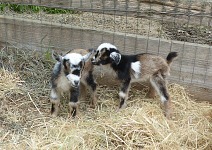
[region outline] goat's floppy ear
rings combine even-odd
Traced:
[[[120,54],[116,52],[112,52],[110,55],[110,57],[116,64],[117,65],[118,65],[121,59],[121,54]]]
[[[85,55],[83,57],[83,61],[86,62],[87,62],[92,55],[93,55],[94,51],[93,49],[92,51],[91,51]]]
[[[52,58],[58,61],[58,62],[62,62],[63,57],[57,53],[53,51],[52,54]]]
[[[92,54],[88,57],[93,57],[97,51],[95,49],[91,48],[89,50],[88,48],[89,53],[90,53]]]
[[[95,54],[96,50],[92,48],[88,49],[89,52],[93,54],[94,52]]]

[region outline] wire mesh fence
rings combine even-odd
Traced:
[[[1,42],[21,47],[26,47],[30,49],[41,49],[39,50],[54,49],[67,50],[75,48],[95,48],[103,42],[110,42],[116,45],[122,53],[131,54],[145,52],[159,54],[165,57],[169,51],[178,51],[179,55],[178,59],[173,65],[171,80],[183,83],[188,83],[193,85],[197,85],[201,87],[212,89],[212,51],[211,47],[212,43],[212,0],[206,0],[202,1],[194,0],[106,0],[47,0],[43,1],[39,0],[1,0],[0,33]],[[29,5],[32,8],[28,9]],[[61,9],[66,11],[59,11]],[[5,7],[2,6],[5,3]]]
[[[24,17],[32,19],[37,19],[41,21],[45,21],[56,22],[63,24],[70,24],[74,26],[87,27],[92,29],[109,30],[113,32],[121,32],[148,36],[161,37],[167,39],[192,42],[194,43],[207,44],[212,45],[211,36],[211,23],[212,7],[210,1],[197,1],[187,0],[185,1],[175,0],[108,0],[96,1],[98,0],[65,0],[59,1],[49,0],[45,1],[33,0],[28,1],[22,0],[11,0],[13,1],[1,0],[5,3],[8,2],[14,4],[29,5],[40,6],[44,6],[54,8],[68,9],[74,10],[72,15],[61,15],[57,19],[55,15],[47,15],[42,13],[25,15],[21,14],[12,14],[16,17]]]

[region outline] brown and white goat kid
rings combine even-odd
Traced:
[[[51,89],[50,100],[52,104],[51,105],[51,112],[52,116],[58,116],[61,94],[64,92],[68,92],[70,95],[70,100],[69,104],[70,112],[70,116],[74,117],[77,115],[78,111],[78,103],[79,96],[86,97],[86,88],[87,86],[90,90],[92,95],[91,107],[95,107],[96,101],[96,82],[94,81],[93,74],[93,66],[89,58],[92,54],[93,50],[76,49],[67,53],[63,56],[53,53],[53,58],[57,60],[57,61],[53,69],[52,75],[51,78]]]
[[[150,96],[153,97],[155,96],[155,90],[160,96],[161,101],[164,105],[165,109],[165,116],[169,119],[171,111],[170,109],[171,101],[170,96],[168,92],[167,86],[167,82],[166,78],[169,74],[170,69],[170,65],[173,59],[177,56],[177,52],[170,52],[167,57],[166,60],[159,56],[151,54],[145,53],[134,55],[122,55],[115,46],[109,43],[102,43],[97,49],[91,62],[95,65],[104,65],[109,64],[116,73],[118,79],[122,82],[121,88],[119,94],[120,100],[120,104],[119,108],[122,108],[126,106],[126,101],[128,98],[128,93],[130,88],[130,84],[133,82],[145,81],[146,80],[150,81],[150,90],[151,88]]]

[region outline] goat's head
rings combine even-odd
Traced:
[[[119,63],[121,59],[121,55],[115,46],[109,43],[102,43],[97,49],[95,52],[95,53],[92,59],[92,63],[95,65],[105,65],[111,63],[115,63],[116,65],[119,64]]]
[[[65,74],[67,78],[70,82],[72,87],[76,87],[75,88],[79,86],[80,82],[81,75],[84,68],[84,66],[85,62],[89,60],[89,59],[92,54],[92,52],[89,53],[83,56],[81,54],[75,53],[69,53],[63,56],[56,54],[58,53],[53,53],[53,58],[55,59],[63,65],[64,71]]]

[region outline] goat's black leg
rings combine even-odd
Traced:
[[[125,80],[124,79],[122,83],[120,93],[119,91],[120,104],[119,108],[123,108],[126,107],[126,101],[128,97],[128,93],[130,88],[130,83],[131,79],[129,78]]]
[[[89,88],[89,89],[91,92],[92,98],[91,103],[91,107],[94,108],[95,108],[97,102],[96,93],[96,89],[97,85],[95,81],[93,76],[92,71],[89,71],[89,73],[86,79],[86,83]]]
[[[50,96],[51,108],[51,114],[54,118],[55,117],[58,115],[59,111],[60,99],[60,95],[57,91],[56,89],[52,88]]]
[[[169,93],[168,94],[167,82],[164,76],[163,76],[159,73],[154,74],[151,78],[150,81],[152,85],[158,93],[160,97],[162,103],[164,104],[165,114],[166,117],[169,118],[171,117],[171,101]]]
[[[80,92],[79,91],[80,87],[76,88],[72,88],[70,92],[70,103],[69,101],[70,115],[72,117],[76,117],[78,112],[78,104],[79,102],[78,101]]]

